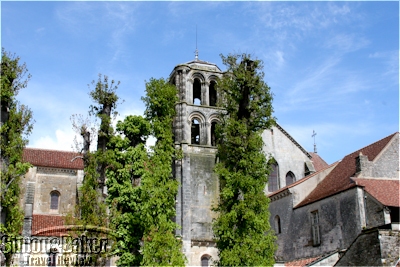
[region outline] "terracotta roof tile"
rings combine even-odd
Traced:
[[[328,165],[318,154],[313,152],[309,152],[312,158],[311,159],[313,163],[314,167],[317,172],[322,169],[326,168]]]
[[[285,264],[286,267],[302,267],[307,265],[311,263],[320,258],[320,256],[316,257],[309,258],[296,260],[295,261],[287,262]]]
[[[356,185],[363,186],[365,190],[377,200],[385,206],[400,207],[400,202],[399,198],[400,190],[400,181],[398,180],[371,179],[353,178],[356,184]]]
[[[362,154],[367,156],[369,161],[372,161],[384,148],[389,142],[396,133],[393,134],[378,141],[372,144],[354,152],[344,157],[330,173],[329,173],[325,179],[321,181],[315,189],[300,203],[296,207],[300,207],[343,191],[355,186],[356,186],[355,182],[349,178],[354,176],[356,172],[356,159],[362,151]]]
[[[46,167],[73,169],[83,170],[84,167],[82,158],[77,158],[71,162],[72,159],[80,155],[79,153],[66,151],[51,150],[43,149],[29,148],[25,148],[23,155],[23,161],[28,162],[35,166]]]
[[[32,235],[35,236],[62,236],[67,234],[67,230],[64,226],[64,216],[56,215],[40,215],[34,214],[32,217]]]

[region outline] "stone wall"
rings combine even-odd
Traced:
[[[292,209],[292,196],[290,193],[283,197],[270,203],[270,210],[271,214],[270,221],[271,225],[274,226],[274,218],[277,214],[281,219],[281,227],[282,233],[277,235],[278,248],[276,255],[278,261],[291,261],[297,259],[313,257],[330,253],[339,250],[347,248],[353,241],[361,231],[362,227],[358,202],[357,189],[354,188],[305,206],[298,208]],[[320,245],[314,245],[312,231],[311,213],[318,210],[319,222]]]
[[[32,204],[32,210],[33,214],[65,214],[72,210],[76,202],[77,192],[77,187],[83,176],[83,171],[79,170],[75,170],[54,168],[32,167],[21,181],[22,187],[20,206],[24,207],[28,204]],[[58,210],[50,210],[50,192],[55,191],[59,192],[59,206]]]
[[[267,157],[273,157],[279,165],[279,188],[282,188],[286,186],[286,175],[290,170],[295,176],[295,181],[299,180],[305,176],[305,162],[310,161],[310,159],[307,152],[302,149],[295,141],[290,139],[290,137],[277,127],[273,127],[269,130],[265,130],[262,135],[262,138],[264,142],[264,147],[263,149]],[[272,193],[268,191],[268,187],[265,188],[266,193]]]
[[[398,260],[400,251],[399,249],[400,245],[400,233],[397,231],[381,230],[375,229],[365,231],[357,237],[357,238],[342,257],[338,261],[335,266],[394,266]]]
[[[399,165],[400,167],[399,160],[399,136],[397,133],[392,140],[386,148],[376,157],[374,161],[372,161],[365,156],[361,156],[361,173],[358,173],[358,177],[367,177],[382,178],[389,179],[387,178],[399,179]]]
[[[384,212],[383,208],[384,208],[382,204],[381,204],[368,194],[367,193],[365,197],[366,215],[366,227],[371,228],[385,224]]]
[[[192,198],[191,213],[191,234],[192,240],[213,240],[212,220],[216,216],[212,211],[212,206],[217,204],[219,191],[218,183],[218,179],[214,173],[213,170],[215,162],[215,154],[199,154],[190,154],[190,168],[192,180],[191,183]]]

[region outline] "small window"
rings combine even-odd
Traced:
[[[191,144],[200,144],[200,125],[198,120],[197,119],[193,119],[192,121],[191,128]]]
[[[193,104],[196,105],[201,105],[201,84],[200,80],[196,78],[194,81],[193,86]]]
[[[274,162],[271,167],[272,167],[271,173],[270,173],[268,181],[268,190],[269,192],[273,192],[279,189],[279,167],[277,163],[275,162]]]
[[[281,232],[281,223],[280,218],[277,214],[275,217],[275,230],[277,234],[280,234]]]
[[[311,214],[312,233],[313,245],[316,246],[320,245],[320,239],[319,222],[319,216],[318,211],[313,211]]]
[[[58,210],[59,206],[59,201],[60,193],[57,191],[52,191],[50,194],[50,210]]]
[[[206,267],[210,266],[210,261],[211,257],[208,255],[203,255],[201,258],[201,265],[202,267]]]
[[[215,122],[215,121],[211,123],[211,144],[212,146],[216,146],[216,135],[215,131],[217,122]]]
[[[209,105],[212,106],[216,106],[217,102],[217,93],[215,87],[215,83],[216,85],[215,81],[211,81],[210,83],[209,92]]]
[[[295,179],[295,175],[290,171],[286,174],[286,186],[290,185],[290,184],[294,183]]]

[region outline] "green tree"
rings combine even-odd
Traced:
[[[178,226],[172,219],[176,215],[175,206],[175,198],[178,192],[178,183],[172,174],[172,163],[176,154],[174,146],[173,129],[173,120],[175,116],[175,105],[178,99],[176,87],[169,83],[163,79],[151,79],[146,84],[146,96],[142,98],[146,106],[145,116],[151,125],[151,134],[157,139],[153,151],[141,180],[142,196],[141,214],[142,218],[144,231],[143,240],[143,256],[142,265],[177,265],[181,266],[185,264],[185,258],[182,252],[182,242],[176,238],[175,231]]]
[[[113,249],[113,254],[119,256],[117,263],[118,266],[139,266],[142,260],[142,255],[140,252],[140,242],[143,236],[143,227],[141,217],[141,191],[140,182],[148,157],[145,145],[146,140],[150,132],[150,125],[148,121],[140,116],[127,116],[124,120],[117,123],[116,131],[120,134],[115,136],[110,140],[109,149],[113,151],[112,156],[112,160],[106,172],[107,178],[108,196],[107,200],[110,207],[110,226],[116,234],[116,242]]]
[[[218,82],[217,88],[223,99],[220,105],[226,109],[225,113],[221,114],[221,122],[217,127],[219,163],[215,166],[215,171],[219,178],[221,186],[219,203],[215,209],[218,215],[213,224],[213,228],[219,252],[218,266],[270,266],[274,264],[275,239],[269,223],[269,200],[263,191],[267,182],[270,166],[262,150],[263,144],[261,136],[262,131],[274,125],[272,102],[273,97],[269,87],[263,80],[264,76],[262,62],[258,60],[252,60],[249,54],[242,55],[235,55],[221,56],[224,63],[227,67],[227,73]]]
[[[116,109],[118,98],[116,91],[120,82],[110,81],[107,76],[99,74],[98,80],[92,82],[93,89],[89,93],[95,104],[90,106],[89,115],[94,117],[100,119],[100,125],[97,134],[97,150],[93,152],[89,150],[92,140],[93,134],[87,121],[80,124],[74,120],[73,124],[74,128],[78,130],[83,138],[83,148],[84,176],[82,185],[79,189],[77,202],[74,216],[67,216],[66,223],[85,226],[95,226],[99,229],[101,227],[108,227],[109,219],[108,221],[107,206],[104,196],[105,174],[107,166],[112,162],[112,152],[108,150],[108,145],[114,134],[114,130],[112,126],[112,115],[117,115]],[[83,231],[76,234],[85,234],[86,236],[100,238],[106,237],[104,233]],[[104,261],[104,257],[108,255],[101,254],[93,258],[100,266]]]
[[[74,127],[79,129],[84,141],[83,146],[84,176],[83,183],[79,191],[79,198],[76,207],[76,216],[80,219],[79,223],[84,225],[107,226],[107,221],[106,206],[103,195],[105,180],[105,170],[111,159],[111,152],[107,150],[107,145],[114,135],[114,130],[111,123],[112,121],[111,115],[117,115],[115,110],[117,105],[118,97],[116,93],[119,83],[112,80],[110,83],[107,76],[99,74],[98,81],[91,81],[94,88],[89,94],[96,104],[90,106],[89,116],[90,115],[100,119],[100,124],[97,135],[97,150],[92,153],[89,149],[92,139],[88,124],[84,124]]]
[[[1,221],[0,232],[10,236],[14,236],[18,235],[22,227],[23,221],[23,214],[18,202],[20,198],[20,186],[19,188],[20,177],[25,175],[31,165],[27,163],[22,163],[23,150],[28,142],[27,137],[31,132],[33,126],[32,121],[32,111],[24,105],[21,104],[15,99],[20,89],[26,88],[30,77],[25,63],[20,64],[20,58],[7,52],[2,47],[1,72],[1,106],[0,143],[1,156],[0,159],[0,172],[1,180],[0,187],[1,191],[0,208],[0,212],[6,214],[5,221]],[[11,254],[6,254],[8,261]]]
[[[180,240],[175,237],[175,231],[178,226],[172,221],[175,214],[175,198],[178,191],[178,183],[172,175],[172,163],[176,152],[174,147],[172,125],[175,114],[175,104],[177,100],[177,92],[175,86],[168,83],[163,79],[152,79],[146,85],[146,97],[142,98],[146,106],[145,118],[138,116],[129,116],[122,122],[118,122],[117,129],[122,136],[117,136],[111,141],[114,151],[114,163],[107,170],[107,181],[109,196],[108,200],[112,213],[111,220],[113,229],[117,232],[117,245],[114,251],[120,258],[117,264],[121,266],[143,265],[147,266],[174,265],[184,265],[185,261]],[[149,153],[144,146],[146,139],[150,134],[156,138],[156,142]]]

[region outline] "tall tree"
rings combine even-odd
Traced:
[[[150,132],[150,125],[148,121],[140,116],[128,116],[122,121],[118,121],[116,129],[119,135],[116,135],[110,140],[109,149],[113,151],[112,156],[112,160],[106,172],[107,178],[108,196],[107,200],[110,207],[110,223],[111,229],[116,233],[116,241],[113,250],[113,254],[119,257],[117,264],[119,266],[139,266],[143,258],[140,252],[141,240],[144,232],[141,216],[141,192],[140,181],[143,174],[148,157],[145,143]]]
[[[20,189],[19,187],[20,177],[28,171],[30,164],[22,162],[23,149],[28,142],[27,137],[31,132],[33,126],[32,121],[32,114],[31,110],[17,101],[16,96],[20,90],[26,88],[28,82],[31,76],[27,72],[26,63],[20,64],[20,58],[7,52],[2,47],[1,70],[1,106],[0,143],[1,156],[0,159],[0,175],[1,179],[0,188],[1,195],[0,204],[0,213],[5,215],[5,220],[1,219],[0,232],[11,236],[19,234],[23,223],[23,214],[18,204],[20,197]]]
[[[176,216],[175,205],[175,198],[178,192],[178,183],[172,174],[172,163],[177,153],[174,148],[173,127],[173,120],[175,116],[175,106],[177,99],[177,88],[163,79],[151,79],[146,85],[146,96],[142,98],[146,106],[145,116],[151,125],[151,133],[156,139],[152,154],[142,176],[141,184],[142,190],[142,198],[141,213],[144,231],[143,236],[143,256],[142,265],[177,265],[181,266],[185,264],[185,258],[182,252],[182,242],[176,238],[175,231],[178,226],[172,219]]]
[[[178,226],[172,221],[175,214],[175,198],[178,191],[178,183],[172,175],[172,163],[176,153],[173,143],[172,121],[175,115],[175,104],[177,100],[177,92],[175,87],[163,79],[152,79],[146,85],[146,96],[142,98],[146,105],[145,118],[138,116],[128,116],[124,122],[119,122],[117,126],[118,130],[122,135],[114,138],[111,142],[114,148],[114,162],[107,170],[107,181],[109,196],[108,200],[113,214],[111,218],[112,225],[117,233],[117,245],[114,251],[120,257],[117,263],[119,266],[148,265],[154,266],[167,265],[184,265],[185,261],[180,240],[175,237],[175,231]],[[156,142],[149,153],[145,147],[145,141],[149,133],[156,138]]]
[[[89,150],[92,140],[92,134],[89,125],[84,123],[74,128],[79,128],[81,136],[83,137],[83,148],[84,174],[83,184],[80,189],[78,202],[76,206],[76,215],[80,219],[79,223],[84,225],[89,224],[99,226],[107,226],[106,206],[103,195],[105,180],[105,170],[110,161],[110,153],[107,149],[107,145],[114,134],[114,130],[111,124],[112,120],[111,116],[117,113],[115,110],[117,105],[118,97],[116,93],[119,83],[112,80],[110,83],[107,76],[99,74],[98,81],[92,81],[93,88],[89,94],[95,104],[90,106],[89,116],[90,115],[100,119],[100,125],[97,134],[97,150],[93,152]]]
[[[225,108],[226,112],[221,115],[221,122],[217,127],[219,163],[215,166],[215,172],[219,177],[221,186],[219,203],[214,210],[219,214],[213,224],[213,228],[219,252],[218,266],[270,266],[274,264],[275,239],[269,223],[269,200],[264,193],[264,189],[267,182],[270,169],[268,162],[262,150],[263,144],[261,136],[262,131],[270,127],[274,124],[272,101],[273,97],[270,88],[263,80],[264,76],[262,62],[258,60],[252,60],[250,55],[235,55],[221,56],[223,61],[227,68],[226,75],[217,83],[217,89],[224,99],[220,104]]]

